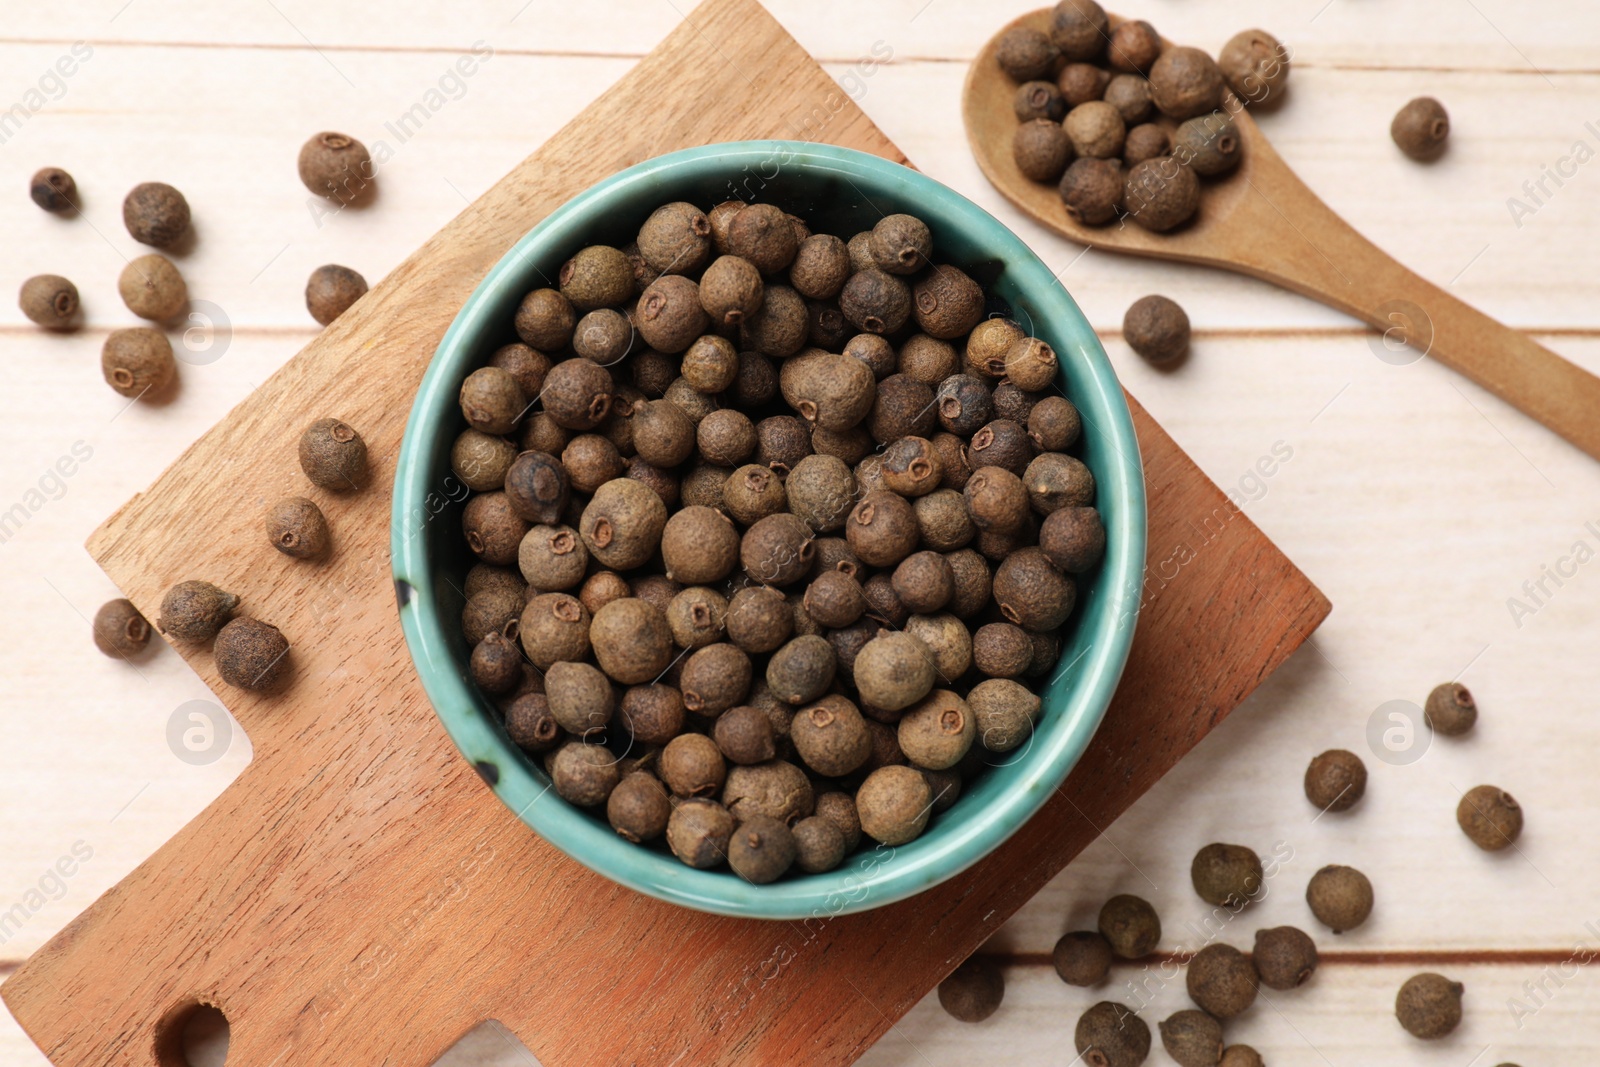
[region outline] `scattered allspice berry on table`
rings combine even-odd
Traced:
[[[348,203],[359,198],[375,177],[370,154],[361,142],[343,133],[325,131],[314,135],[304,143],[298,155],[297,169],[301,182],[313,193],[341,203]]]
[[[186,284],[177,267],[163,255],[152,253],[130,260],[119,276],[118,287],[120,296],[128,309],[141,318],[157,322],[166,322],[176,317],[187,306],[188,294]]]
[[[1140,1067],[1148,1057],[1152,1042],[1152,1037],[1148,1024],[1131,1009],[1119,1002],[1103,1001],[1092,1006],[1080,1016],[1074,1034],[1076,1048],[1084,1063],[1104,1067]]]
[[[19,307],[30,321],[52,330],[67,330],[75,325],[80,303],[78,290],[70,280],[58,275],[47,274],[30,277],[22,285],[19,292]]]
[[[58,167],[46,167],[39,170],[31,177],[29,187],[30,197],[41,209],[56,213],[61,213],[74,209],[77,202],[77,187],[71,174]]]
[[[1366,921],[1374,905],[1373,886],[1363,873],[1349,866],[1329,865],[1318,870],[1309,881],[1306,896],[1308,905],[1314,916],[1336,934],[1356,928]]]
[[[1163,1048],[1180,1067],[1214,1067],[1219,1062],[1223,1046],[1222,1028],[1220,1022],[1204,1011],[1185,1009],[1177,1012],[1159,1023],[1158,1028]]]
[[[182,193],[171,185],[159,182],[148,182],[135,186],[127,195],[123,204],[123,219],[129,234],[141,243],[160,248],[169,248],[178,243],[190,229],[191,223],[190,207]]]
[[[1398,991],[1395,1004],[1395,1013],[1402,1027],[1413,1036],[1427,1040],[1442,1038],[1456,1029],[1462,1019],[1464,986],[1437,973],[1425,972],[1408,979]]]
[[[369,290],[367,283],[361,274],[347,267],[333,264],[317,267],[309,276],[305,291],[306,307],[314,319],[323,326],[329,325]]]
[[[1399,148],[1411,159],[1422,162],[1431,161],[1443,152],[1450,134],[1450,122],[1446,110],[1439,101],[1431,97],[1418,97],[1407,103],[1395,116],[1391,124],[1391,137]]]
[[[974,955],[967,959],[938,986],[938,998],[945,1011],[958,1020],[970,1023],[980,1022],[994,1014],[1002,1002],[1005,990],[1004,975],[997,963],[988,957]]]
[[[1492,785],[1480,785],[1467,791],[1458,803],[1457,820],[1462,830],[1473,843],[1485,851],[1498,851],[1513,846],[1523,830],[1524,817],[1522,807],[1510,794]]]
[[[147,648],[151,632],[149,624],[128,599],[120,598],[106,602],[96,612],[92,626],[93,639],[97,648],[108,657],[128,659]]]

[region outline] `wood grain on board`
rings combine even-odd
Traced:
[[[217,1005],[231,1021],[230,1064],[354,1062],[427,1065],[480,1020],[499,1019],[549,1067],[596,1063],[851,1063],[1264,679],[1324,618],[1328,602],[1134,402],[1149,491],[1151,579],[1129,667],[1105,724],[1077,770],[1035,819],[985,862],[940,888],[869,914],[780,925],[707,916],[653,901],[600,878],[550,848],[504,809],[457,754],[429,708],[401,640],[388,575],[389,482],[411,398],[435,346],[466,294],[515,239],[576,191],[626,165],[684,145],[754,137],[813,136],[904,161],[900,153],[754,0],[710,0],[618,85],[441,231],[108,521],[90,541],[91,553],[147,614],[171,582],[200,574],[241,593],[249,613],[282,626],[295,644],[293,686],[273,698],[227,693],[256,753],[252,764],[204,813],[37,952],[2,988],[11,1012],[58,1067],[113,1063],[176,1065],[175,1027],[196,1003]],[[238,521],[240,490],[262,501],[299,487],[292,442],[306,420],[331,411],[363,429],[378,469],[366,493],[322,500],[343,540],[312,583],[288,561],[263,559],[255,525]],[[644,103],[685,102],[672,125],[632,122]],[[784,107],[753,111],[742,102],[753,81]],[[189,656],[209,685],[218,682],[208,655]]]

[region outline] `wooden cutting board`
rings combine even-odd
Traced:
[[[919,897],[866,914],[784,923],[732,920],[678,909],[613,885],[556,852],[504,809],[452,746],[430,709],[402,642],[388,570],[389,484],[411,398],[435,347],[465,296],[516,239],[572,194],[625,166],[680,147],[733,139],[813,137],[904,161],[904,157],[755,0],[709,0],[623,80],[448,225],[103,525],[88,542],[93,556],[148,616],[171,582],[201,576],[240,593],[248,613],[280,625],[294,644],[294,683],[269,699],[219,687],[209,654],[183,650],[249,733],[255,760],[204,813],[37,952],[0,990],[18,1021],[58,1067],[184,1063],[175,1036],[197,1003],[218,1006],[231,1022],[230,1067],[319,1064],[428,1065],[473,1025],[492,1017],[517,1034],[547,1067],[604,1065],[845,1064],[855,1059],[1180,758],[1305,639],[1330,609],[1327,601],[1134,402],[1151,510],[1147,596],[1127,672],[1104,725],[1076,772],[1024,829],[980,866]],[[294,457],[299,428],[326,413],[360,427],[374,455],[374,486],[355,497],[321,497],[338,540],[334,558],[314,570],[263,550],[257,509],[305,486]]]

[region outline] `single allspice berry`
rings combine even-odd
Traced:
[[[1429,161],[1441,154],[1448,140],[1450,129],[1448,114],[1441,103],[1432,97],[1419,97],[1407,103],[1395,116],[1391,124],[1391,137],[1399,148],[1409,157],[1418,161]]]
[[[276,626],[248,617],[239,617],[230,621],[217,632],[213,653],[222,680],[238,688],[268,692],[276,688],[286,679],[289,672],[289,643]]]
[[[524,659],[520,647],[514,639],[497,630],[488,633],[474,648],[468,664],[474,680],[486,693],[505,694],[513,692],[522,681]]]
[[[1442,1038],[1454,1031],[1461,1021],[1463,1013],[1462,1002],[1464,985],[1436,973],[1426,972],[1414,976],[1405,982],[1397,993],[1395,1004],[1396,1017],[1404,1029],[1415,1037],[1426,1040]]]
[[[1171,119],[1179,121],[1216,110],[1221,105],[1225,84],[1223,76],[1215,61],[1206,53],[1196,48],[1179,46],[1162,53],[1148,69],[1152,96],[1158,108]]]
[[[280,552],[295,559],[318,559],[328,552],[331,540],[326,519],[320,508],[312,501],[304,497],[294,496],[279,500],[268,512],[266,526],[268,541]]]
[[[1167,297],[1153,294],[1143,297],[1128,308],[1123,321],[1124,338],[1137,354],[1154,364],[1164,364],[1181,357],[1189,348],[1191,330],[1189,318],[1181,306]]]
[[[1058,976],[1067,984],[1087,988],[1100,984],[1107,977],[1113,958],[1112,948],[1106,938],[1097,931],[1072,931],[1063,935],[1054,946],[1052,960]]]
[[[1161,925],[1159,917],[1152,906],[1142,898],[1129,894],[1119,894],[1108,899],[1099,911],[1098,928],[1116,957],[1126,959],[1139,959],[1155,951],[1161,936]]]
[[[1320,754],[1311,761],[1304,776],[1304,790],[1309,801],[1321,811],[1343,812],[1353,807],[1363,797],[1368,775],[1364,763],[1353,753],[1346,750],[1334,749]]]
[[[38,275],[26,279],[19,291],[19,307],[30,321],[50,329],[62,330],[71,328],[74,324],[80,307],[79,291],[70,280],[58,275]]]
[[[1014,162],[1023,176],[1038,182],[1057,182],[1074,156],[1072,143],[1062,125],[1045,118],[1041,118],[1019,125],[1013,135],[1012,149]]]
[[[98,609],[92,622],[92,636],[96,647],[108,657],[128,659],[144,650],[150,639],[150,625],[128,599],[120,598],[106,602]]]
[[[141,243],[160,248],[173,247],[190,229],[190,208],[182,193],[170,185],[158,182],[148,182],[135,186],[127,195],[123,204],[123,219],[129,234]]]
[[[1235,1045],[1225,1048],[1217,1067],[1265,1067],[1264,1061],[1260,1054],[1252,1047],[1247,1045]]]
[[[615,756],[602,746],[575,742],[567,744],[556,751],[549,764],[551,782],[558,795],[572,804],[582,807],[594,807],[606,802],[612,792],[621,781],[621,773]]]
[[[1514,845],[1522,832],[1524,821],[1523,810],[1517,801],[1508,793],[1492,785],[1480,785],[1469,790],[1461,797],[1456,813],[1457,821],[1462,830],[1473,843],[1485,851],[1499,851]]]
[[[151,328],[133,327],[113,331],[104,342],[101,359],[103,376],[114,391],[130,399],[160,395],[176,374],[176,364],[170,343],[164,334]]]
[[[1283,926],[1258,931],[1252,955],[1261,983],[1272,989],[1281,990],[1293,989],[1305,983],[1317,969],[1319,958],[1315,943],[1307,934],[1295,927]]]
[[[1058,191],[1067,214],[1074,222],[1089,226],[1104,225],[1116,216],[1123,204],[1124,188],[1124,169],[1116,160],[1083,157],[1074,161],[1067,167],[1058,184]]]
[[[59,213],[75,209],[77,202],[77,191],[74,179],[67,171],[57,167],[45,167],[36,172],[30,180],[29,190],[31,200],[43,210]]]
[[[1315,917],[1337,934],[1360,926],[1370,915],[1374,902],[1373,888],[1369,880],[1358,870],[1346,866],[1330,865],[1318,870],[1309,882],[1306,894],[1307,903]]]
[[[672,806],[662,785],[653,775],[646,773],[627,774],[612,790],[607,800],[607,820],[620,836],[635,844],[656,839],[665,833],[672,813]]]
[[[1258,28],[1239,32],[1225,44],[1218,56],[1218,66],[1233,92],[1247,104],[1262,104],[1285,87],[1291,68],[1289,51],[1271,34]]]
[[[1003,972],[995,961],[987,957],[975,955],[967,959],[938,986],[938,1000],[948,1014],[962,1022],[975,1023],[988,1018],[999,1008],[1004,996],[1005,985]]]
[[[808,817],[797,822],[792,829],[796,847],[795,866],[807,873],[821,873],[836,868],[843,860],[849,851],[843,831],[833,822],[819,814]]]
[[[346,423],[334,418],[321,418],[310,424],[301,436],[298,445],[298,457],[301,468],[311,482],[319,487],[337,492],[360,488],[366,481],[369,473],[367,448],[360,434]]]
[[[998,64],[1007,75],[1020,82],[1027,81],[1048,76],[1060,54],[1060,50],[1053,44],[1045,33],[1030,27],[1015,27],[1004,34],[998,43],[996,55]]]
[[[1191,864],[1191,880],[1197,894],[1209,903],[1219,906],[1239,907],[1258,898],[1264,885],[1263,869],[1257,853],[1245,846],[1212,842],[1197,852]]]
[[[375,176],[370,154],[361,142],[343,133],[324,131],[314,135],[303,144],[298,154],[297,169],[301,181],[310,192],[341,203],[347,203],[358,198]]]
[[[308,311],[320,325],[329,325],[368,291],[368,284],[361,274],[347,267],[334,264],[328,264],[316,268],[309,277],[305,289],[305,300]]]
[[[1056,80],[1069,109],[1074,108],[1081,104],[1102,99],[1112,74],[1098,65],[1087,63],[1068,63],[1060,72]]]
[[[1170,156],[1139,163],[1128,171],[1123,183],[1122,201],[1130,218],[1152,232],[1165,232],[1175,229],[1193,217],[1199,208],[1200,200],[1199,180],[1190,168],[1177,165]]]
[[[793,865],[797,854],[797,846],[791,829],[782,821],[764,816],[755,816],[741,822],[731,837],[728,848],[728,862],[735,873],[752,884],[767,884],[777,880]]]
[[[922,220],[907,214],[891,214],[880,219],[873,228],[870,249],[875,263],[880,269],[892,274],[908,275],[916,273],[929,264],[932,248],[932,237],[930,229]]]
[[[157,621],[158,629],[167,636],[187,641],[204,641],[212,639],[229,619],[238,603],[238,597],[208,582],[197,580],[188,580],[174,585],[164,595]]]
[[[863,832],[880,843],[892,847],[909,843],[923,832],[931,813],[932,791],[925,776],[917,769],[902,765],[888,765],[873,771],[864,781],[857,792],[856,801]]]
[[[1242,143],[1233,120],[1226,112],[1216,111],[1204,116],[1197,116],[1183,122],[1173,136],[1173,156],[1198,174],[1209,177],[1224,174],[1237,166],[1242,154]]]
[[[1129,1008],[1117,1002],[1102,1001],[1089,1008],[1079,1019],[1075,1029],[1075,1046],[1087,1067],[1139,1067],[1147,1058],[1151,1047],[1152,1037],[1148,1025]],[[1063,0],[1069,4],[1075,0]]]
[[[1180,1067],[1215,1067],[1219,1063],[1223,1045],[1221,1022],[1202,1011],[1187,1008],[1177,1012],[1159,1023],[1158,1029],[1164,1049]]]
[[[1259,980],[1254,966],[1249,957],[1230,945],[1214,942],[1199,951],[1189,961],[1186,972],[1186,984],[1191,1000],[1210,1015],[1225,1020],[1242,1013],[1252,1005],[1257,996]]]
[[[125,305],[137,316],[153,321],[164,322],[177,316],[187,304],[188,296],[186,285],[176,266],[164,256],[153,253],[130,260],[119,276],[119,293]]]
[[[1478,712],[1473,696],[1465,686],[1455,682],[1448,682],[1435,687],[1429,694],[1424,707],[1424,719],[1435,732],[1448,736],[1459,736],[1471,730],[1476,723]]]

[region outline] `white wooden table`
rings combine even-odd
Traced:
[[[1165,918],[1165,949],[1197,948],[1206,908],[1188,886],[1187,862],[1202,843],[1225,839],[1291,855],[1265,901],[1234,922],[1223,938],[1247,949],[1258,926],[1305,925],[1332,956],[1306,989],[1267,997],[1227,1031],[1279,1064],[1580,1065],[1600,1056],[1600,973],[1579,963],[1600,949],[1597,639],[1600,624],[1600,465],[1429,360],[1399,367],[1376,358],[1369,333],[1316,304],[1239,277],[1087,253],[1021,220],[982,179],[966,150],[957,104],[968,57],[1028,0],[773,1],[774,12],[922,168],[1006,219],[1055,268],[1096,326],[1127,385],[1331,597],[1336,610],[1306,648],[1002,930],[989,948],[1008,957],[1006,1004],[978,1027],[950,1021],[930,997],[865,1058],[870,1065],[1065,1064],[1075,1016],[1097,998],[1144,1002],[1151,1024],[1187,1003],[1181,983],[1122,967],[1094,994],[1061,985],[1047,959],[1060,932],[1091,925],[1100,900],[1118,890],[1148,896]],[[296,0],[89,0],[70,6],[10,2],[0,32],[0,121],[0,291],[47,270],[75,278],[90,325],[68,337],[42,335],[8,301],[0,310],[0,513],[0,615],[5,743],[0,749],[0,973],[11,969],[199,811],[251,758],[241,734],[215,763],[195,767],[168,749],[167,722],[184,702],[215,699],[174,654],[161,650],[131,668],[94,652],[85,619],[116,591],[79,546],[92,528],[314,335],[301,290],[313,266],[340,261],[376,279],[627,69],[693,7],[689,0],[393,2],[380,8]],[[1287,106],[1261,123],[1288,160],[1333,207],[1408,265],[1589,368],[1600,371],[1600,168],[1600,12],[1587,0],[1396,0],[1144,0],[1122,13],[1151,20],[1169,37],[1215,50],[1236,30],[1260,24],[1293,45],[1296,67]],[[132,322],[116,298],[115,277],[137,247],[119,224],[121,195],[138,180],[170,180],[193,204],[199,242],[181,262],[193,296],[227,316],[211,362],[184,366],[182,392],[164,407],[126,406],[100,382],[97,354],[106,330]],[[395,147],[371,208],[317,219],[293,173],[299,142],[330,127]],[[1373,712],[1457,676],[1473,687],[1484,713],[1472,737],[1437,740],[1418,761],[1380,760],[1366,740]],[[1193,357],[1168,374],[1144,366],[1118,336],[1124,307],[1152,290],[1178,298],[1197,326]],[[1467,983],[1467,1020],[1452,1038],[1427,1047],[1404,1036],[1391,1016],[1394,989],[1416,970],[1440,970]],[[1353,863],[1371,875],[1380,903],[1366,927],[1337,939],[1316,927],[1302,900],[1306,879],[1325,862]],[[1519,851],[1493,857],[1474,850],[1453,826],[1457,792],[1484,781],[1512,790],[1529,813]],[[1315,818],[1299,787],[1307,759],[1329,746],[1361,752],[1373,774],[1366,801],[1350,815]],[[1424,92],[1444,100],[1454,123],[1451,151],[1432,167],[1407,163],[1386,136],[1393,111]],[[49,163],[76,174],[87,214],[67,221],[40,213],[24,196],[27,175]],[[487,1023],[440,1061],[454,1066],[535,1062],[505,1031]],[[8,1016],[0,1024],[0,1063],[46,1062]],[[493,52],[468,80],[449,72],[476,41]],[[221,1063],[220,1040],[200,1041],[195,1063]]]

